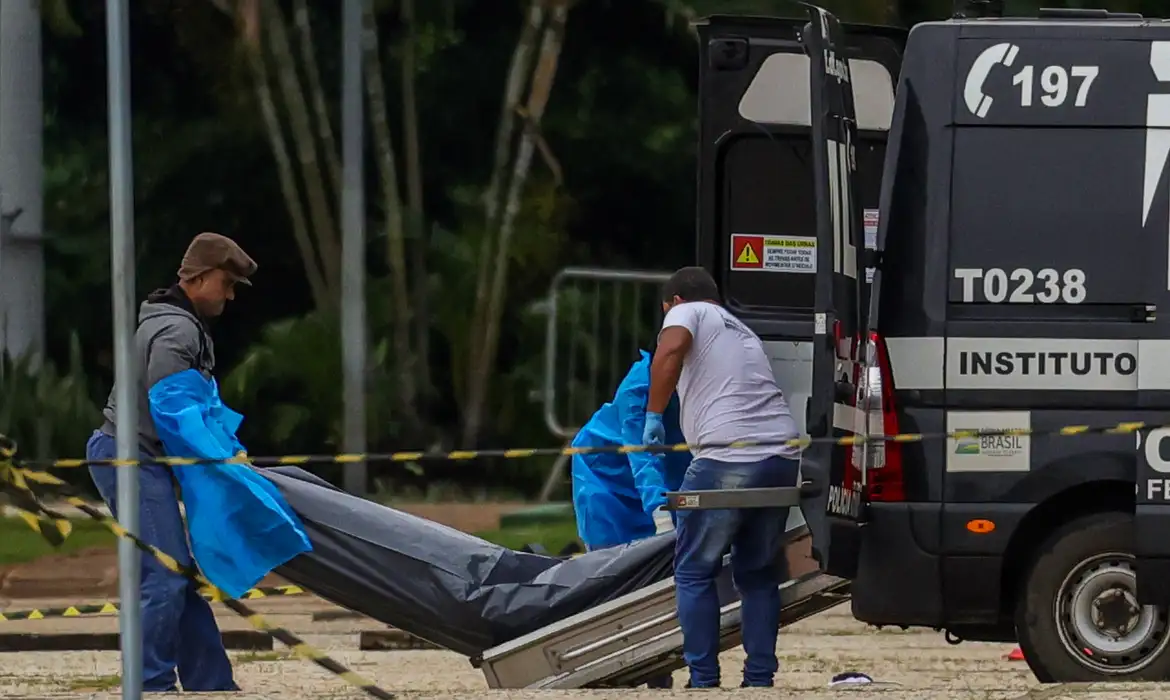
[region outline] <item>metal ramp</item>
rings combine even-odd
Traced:
[[[476,662],[485,675],[490,688],[568,689],[596,687],[633,687],[646,682],[650,678],[683,667],[681,631],[677,621],[673,579],[668,579],[491,649]],[[781,585],[781,628],[849,600],[849,581],[821,573],[811,553],[811,539],[805,526],[790,532],[784,556],[792,578]],[[725,566],[718,583],[721,605],[721,650],[740,645],[740,603],[730,580],[730,568]]]

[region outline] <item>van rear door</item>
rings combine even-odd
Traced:
[[[810,60],[811,135],[818,247],[824,251],[817,264],[814,326],[812,395],[809,402],[810,437],[844,436],[857,427],[837,417],[837,406],[856,394],[855,355],[863,322],[861,306],[861,289],[864,279],[863,211],[859,201],[856,156],[858,136],[851,67],[846,59],[844,34],[835,16],[819,8],[810,8],[810,21],[802,32]],[[823,510],[829,517],[861,520],[862,484],[848,482],[847,452],[822,442],[808,448],[803,461],[813,469],[827,470],[828,481]],[[828,573],[851,573],[848,563],[850,553],[834,547],[826,524],[820,536],[822,564]]]
[[[830,14],[802,6],[803,18],[712,16],[697,23],[700,40],[700,140],[698,158],[698,260],[719,282],[726,306],[759,335],[771,359],[774,373],[802,430],[821,437],[831,434],[833,421],[832,379],[820,380],[814,392],[815,366],[823,377],[833,375],[836,352],[818,353],[814,348],[830,343],[838,308],[849,308],[841,330],[859,328],[857,291],[864,239],[856,202],[864,205],[867,230],[876,230],[877,201],[896,82],[906,35],[902,29],[839,24]],[[803,469],[807,480],[818,468],[828,473],[829,450],[817,459],[810,454]],[[837,215],[852,251],[834,243],[833,196],[838,203]],[[857,122],[851,149],[842,149],[842,123]],[[850,79],[843,83],[825,68],[828,49],[835,72],[847,64]],[[823,525],[825,489],[819,502],[804,507]],[[853,118],[842,113],[843,92],[854,97]],[[829,23],[831,44],[813,37],[824,35],[823,23]],[[838,148],[830,166],[828,132]],[[841,155],[846,165],[851,175],[842,180]],[[800,513],[794,509],[790,527],[799,524]],[[857,199],[857,179],[867,196]],[[854,203],[842,208],[842,196]]]

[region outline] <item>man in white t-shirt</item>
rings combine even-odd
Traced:
[[[716,444],[743,441],[778,443],[798,437],[798,431],[759,338],[720,304],[716,282],[703,268],[689,267],[678,270],[663,287],[663,309],[666,314],[653,360],[643,443],[664,444],[661,415],[676,388],[681,402],[680,419],[687,444]],[[742,601],[742,636],[746,657],[742,687],[772,687],[778,664],[775,650],[780,613],[781,553],[788,508],[678,511],[675,565],[676,596],[691,687],[716,687],[720,684],[719,654],[719,602],[715,583],[725,554],[731,550],[734,582]],[[792,446],[739,448],[699,448],[683,480],[681,491],[796,486],[800,450]]]

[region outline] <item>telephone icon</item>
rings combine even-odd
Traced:
[[[964,91],[964,100],[971,113],[980,118],[985,118],[993,102],[992,98],[983,92],[983,87],[992,68],[997,65],[1012,66],[1020,48],[1013,44],[1004,42],[994,45],[984,50],[974,61],[967,75]]]

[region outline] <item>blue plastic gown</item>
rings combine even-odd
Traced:
[[[192,553],[204,576],[231,597],[239,597],[275,568],[313,549],[301,522],[272,483],[243,464],[206,464],[174,467],[185,507]],[[235,435],[243,417],[221,403],[215,379],[207,380],[193,368],[167,377],[157,382],[149,391],[150,410],[159,436],[169,456],[214,459],[229,459],[244,449]]]
[[[678,489],[692,457],[689,452],[660,454],[641,453],[621,454],[616,453],[577,455],[572,457],[572,490],[579,535],[587,548],[594,549],[629,543],[656,534],[652,514],[665,500],[665,492]],[[592,447],[642,443],[650,380],[650,353],[641,350],[641,359],[634,364],[619,386],[612,401],[603,405],[577,434],[572,443],[573,447]],[[667,444],[685,443],[678,420],[678,399],[674,396],[664,415]]]

